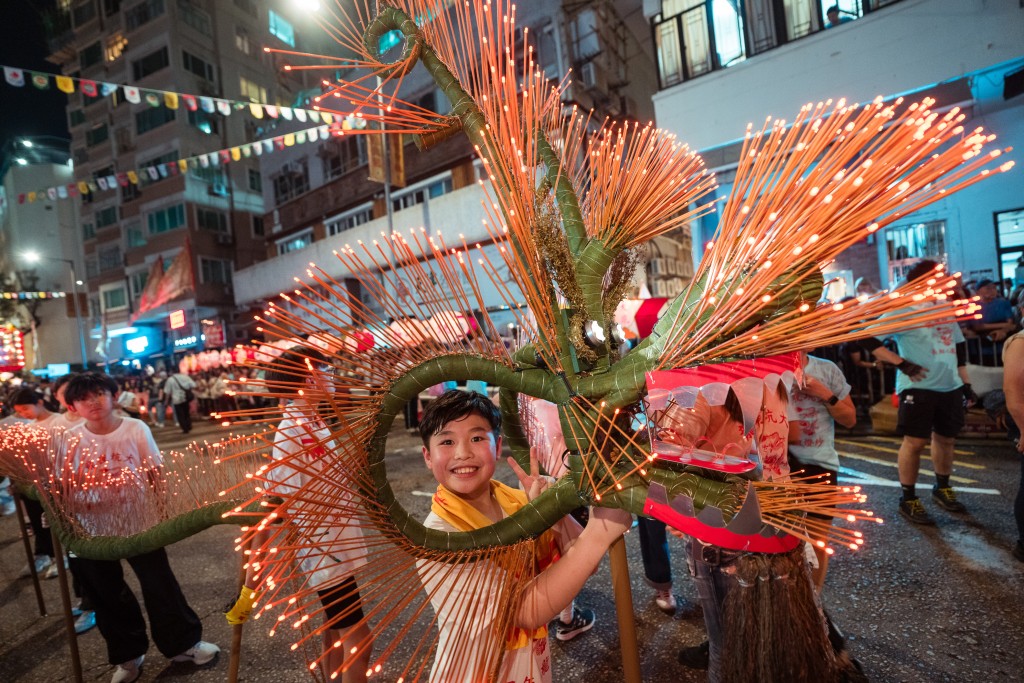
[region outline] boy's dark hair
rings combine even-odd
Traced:
[[[11,406],[22,405],[35,405],[43,401],[44,397],[41,393],[29,387],[23,386],[18,389],[11,395],[10,402]]]
[[[330,360],[321,352],[315,348],[303,346],[296,346],[287,350],[276,359],[274,366],[266,370],[264,380],[267,384],[269,390],[273,392],[296,393],[301,386],[303,379],[309,375],[304,362],[308,358],[314,365],[330,365]]]
[[[65,399],[69,404],[86,399],[90,396],[109,392],[113,398],[118,392],[118,386],[116,381],[108,375],[97,372],[86,372],[76,375],[68,384],[65,393]]]
[[[501,425],[501,413],[489,398],[478,393],[460,390],[449,390],[428,404],[424,411],[418,427],[424,446],[429,447],[429,438],[438,433],[450,422],[459,420],[471,414],[478,414],[489,422],[495,435],[500,435]]]
[[[923,259],[914,265],[905,275],[904,280],[907,283],[912,282],[924,276],[932,273],[938,264],[936,261],[928,259]]]
[[[70,373],[60,377],[54,381],[52,388],[53,393],[55,396],[60,389],[62,387],[73,379],[78,376],[78,373]]]

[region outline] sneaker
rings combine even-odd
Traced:
[[[44,574],[51,565],[52,561],[50,557],[43,555],[36,555],[34,561],[35,574]],[[26,578],[32,576],[32,568],[28,566],[18,575],[22,578]]]
[[[193,647],[178,655],[171,659],[175,662],[192,662],[199,667],[212,661],[221,650],[217,645],[203,641],[199,641]]]
[[[671,590],[658,590],[656,593],[655,600],[657,607],[663,612],[669,615],[674,615],[677,608],[677,602]]]
[[[899,504],[899,510],[900,514],[913,523],[921,525],[934,525],[935,523],[933,519],[925,509],[922,502],[918,497],[910,500],[901,500]]]
[[[935,502],[948,511],[953,512],[966,512],[966,507],[957,499],[957,495],[952,487],[947,487],[943,488],[933,487],[932,492],[932,497]]]
[[[74,624],[75,634],[80,635],[90,630],[96,626],[96,617],[94,611],[84,611],[75,620]]]
[[[709,666],[710,655],[709,650],[710,646],[709,641],[705,641],[699,645],[685,648],[679,651],[678,658],[679,663],[689,668],[696,670],[707,670]]]
[[[1012,555],[1018,560],[1024,562],[1024,543],[1018,541],[1012,550]]]
[[[51,561],[49,566],[44,573],[43,578],[48,579],[53,579],[59,577],[59,566],[56,561]],[[66,571],[68,568],[67,559],[65,557],[64,563]]]
[[[131,683],[139,678],[142,664],[144,660],[144,654],[135,659],[116,666],[110,683]]]
[[[559,619],[555,619],[556,638],[561,641],[569,641],[592,628],[596,620],[595,612],[587,607],[582,609],[574,607],[572,620],[568,624],[564,623]]]

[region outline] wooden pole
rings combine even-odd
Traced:
[[[77,642],[77,637],[72,609],[68,578],[68,572],[65,566],[65,554],[57,535],[51,531],[55,557],[54,561],[57,562],[59,584],[65,624],[74,675],[75,683],[83,683],[83,672]]]
[[[26,514],[22,498],[13,483],[9,488],[16,505],[16,512],[19,522],[19,527],[29,567],[31,577],[33,581],[40,616],[45,617],[47,614],[43,597],[38,573],[35,568],[35,557],[28,536],[28,524],[26,520]]]
[[[628,563],[624,537],[619,537],[609,548],[611,575],[618,621],[624,683],[642,683],[639,654],[629,575]]]

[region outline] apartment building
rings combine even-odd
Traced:
[[[284,78],[279,57],[264,53],[263,46],[306,49],[297,36],[294,4],[283,0],[59,0],[46,18],[50,57],[65,75],[100,83],[98,97],[85,93],[78,80],[67,107],[75,181],[95,181],[146,167],[161,169],[155,177],[144,174],[139,183],[105,184],[78,199],[91,332],[98,338],[98,349],[109,361],[170,361],[173,353],[232,345],[247,338],[234,303],[234,272],[265,258],[262,181],[256,156],[205,165],[190,163],[180,173],[174,162],[259,140],[271,133],[271,122],[258,120],[233,102],[291,105],[303,85],[296,77]],[[192,109],[129,100],[121,88],[105,92],[104,82],[227,100],[231,111]],[[139,304],[151,273],[168,272],[183,249],[188,251],[175,268],[181,282],[170,290],[173,298],[154,307]]]
[[[935,98],[940,111],[957,106],[972,116],[970,122],[996,134],[1002,147],[1022,148],[1024,133],[1024,8],[1018,0],[749,0],[743,3],[699,0],[646,0],[643,8],[651,23],[660,89],[654,98],[657,122],[702,152],[709,166],[718,172],[721,197],[730,191],[742,136],[749,121],[759,127],[768,116],[791,119],[805,103],[844,98],[850,102],[867,102],[877,97]],[[880,287],[889,285],[922,256],[941,260],[970,279],[1011,277],[1024,247],[1024,183],[1019,169],[991,178],[902,219],[871,239],[850,249],[829,268],[828,274],[840,280],[829,294],[837,299],[851,292],[856,278],[867,277]],[[717,225],[716,215],[705,217],[695,229],[696,259]]]
[[[482,193],[476,181],[486,177],[465,135],[458,135],[421,152],[408,139],[402,148],[391,145],[392,183],[388,186],[369,180],[367,137],[343,134],[312,145],[295,146],[261,161],[264,195],[269,210],[264,218],[267,240],[267,259],[235,273],[236,301],[259,310],[265,301],[294,288],[293,278],[303,274],[311,261],[354,290],[357,284],[332,252],[348,244],[369,243],[392,231],[437,230],[453,244],[463,235],[468,244],[481,244],[493,264],[502,262],[483,225]],[[593,2],[521,3],[517,5],[516,52],[532,47],[539,64],[552,83],[558,83],[572,68],[574,81],[564,96],[564,105],[595,110],[595,122],[610,117],[624,121],[652,120],[651,95],[657,90],[648,23],[643,18],[640,0],[600,0]],[[657,291],[680,291],[692,269],[688,232],[662,238],[651,256],[659,261],[652,269]],[[450,106],[421,66],[404,78],[400,98],[442,113]],[[484,276],[480,284],[485,302],[497,325],[503,324],[500,294]],[[373,308],[373,298],[359,291],[364,302]]]

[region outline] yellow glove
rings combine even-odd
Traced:
[[[260,595],[256,590],[243,586],[236,602],[225,614],[227,622],[231,625],[240,625],[246,622],[253,609],[254,605]]]

